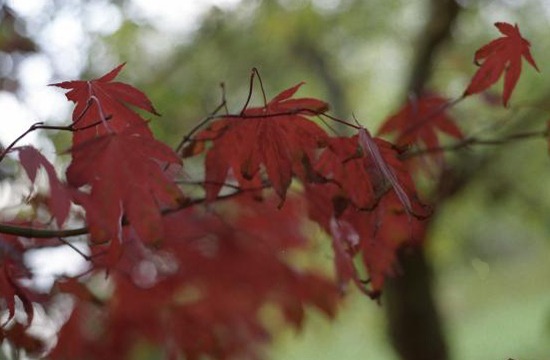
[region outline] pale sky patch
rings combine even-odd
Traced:
[[[213,6],[217,6],[224,9],[231,8],[237,5],[242,0],[197,0],[193,1],[177,0],[134,0],[131,10],[135,15],[145,18],[161,31],[187,33],[196,29],[199,25],[203,15]]]

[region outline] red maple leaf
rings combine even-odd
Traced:
[[[461,139],[465,136],[455,123],[453,118],[445,111],[448,104],[448,100],[432,94],[423,96],[418,99],[412,99],[400,110],[385,121],[379,130],[379,135],[397,132],[396,146],[406,147],[412,144],[423,144],[429,148],[437,148],[439,144],[437,129],[457,139]]]
[[[92,186],[89,194],[79,192],[76,200],[84,207],[93,241],[102,241],[117,237],[121,230],[121,219],[124,215],[143,241],[154,241],[162,238],[161,212],[162,206],[175,206],[182,195],[176,184],[163,173],[162,166],[167,163],[179,164],[180,160],[170,148],[150,137],[135,133],[130,129],[118,134],[108,134],[89,140],[70,149],[73,159],[67,170],[67,179],[69,184],[77,188],[87,185]]]
[[[8,322],[14,318],[16,311],[16,297],[20,300],[23,306],[27,319],[26,327],[30,326],[34,317],[34,309],[31,301],[37,298],[27,287],[23,286],[22,281],[30,281],[32,274],[25,264],[23,258],[25,247],[16,235],[0,235],[0,297],[5,304],[0,305],[1,310],[7,310],[7,318],[0,326],[4,327]]]
[[[58,226],[61,226],[67,218],[69,213],[70,205],[72,198],[70,191],[59,179],[53,166],[38,150],[31,146],[26,146],[14,149],[18,151],[21,164],[25,170],[31,182],[34,182],[39,168],[44,168],[48,177],[50,190],[50,195],[49,193],[47,204],[51,213],[56,220]]]
[[[66,93],[66,97],[76,104],[73,113],[73,129],[87,129],[92,126],[95,131],[73,131],[73,145],[77,145],[93,137],[109,133],[122,131],[128,127],[132,127],[135,131],[149,132],[144,121],[137,113],[128,107],[128,105],[137,107],[154,114],[158,114],[149,99],[139,90],[127,84],[113,81],[125,64],[121,64],[102,77],[88,81],[71,81],[52,84],[55,86],[71,90]]]
[[[250,185],[251,180],[258,184],[260,166],[264,165],[269,181],[283,202],[293,174],[305,176],[303,161],[311,161],[314,150],[326,143],[327,135],[319,126],[305,117],[326,111],[328,105],[322,101],[310,98],[290,99],[302,84],[301,83],[280,93],[264,107],[246,109],[240,116],[221,119],[197,135],[196,141],[213,140],[213,145],[206,155],[206,166],[205,185],[208,199],[212,200],[216,198],[226,179],[230,169],[240,185]]]
[[[466,96],[478,93],[484,91],[498,80],[504,71],[505,75],[504,80],[503,105],[506,106],[520,76],[522,65],[522,56],[526,59],[529,64],[539,71],[537,66],[530,52],[530,43],[522,37],[517,24],[513,25],[502,22],[498,22],[494,24],[504,36],[490,42],[476,51],[474,58],[474,63],[482,65],[475,74],[463,95]]]

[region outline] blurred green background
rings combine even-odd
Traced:
[[[73,78],[98,76],[122,62],[128,62],[121,78],[146,92],[162,115],[150,122],[156,135],[170,145],[177,145],[182,135],[220,103],[220,82],[224,82],[230,110],[239,111],[247,95],[251,67],[259,68],[268,98],[301,81],[307,82],[299,94],[328,100],[334,115],[351,120],[352,114],[373,131],[403,104],[421,75],[423,87],[453,99],[461,96],[476,68],[472,63],[474,51],[500,35],[492,23],[499,21],[518,23],[524,36],[532,42],[532,52],[541,70],[540,74],[526,66],[507,110],[493,100],[501,91],[502,81],[485,93],[458,104],[451,111],[466,134],[495,139],[514,132],[544,129],[550,112],[550,83],[547,79],[549,58],[550,0],[464,0],[449,5],[450,1],[354,0],[132,1],[128,0],[48,1],[0,1],[0,99],[13,98],[37,120],[56,122],[68,120],[68,105],[55,90],[43,90],[47,83]],[[547,140],[535,139],[496,147],[473,147],[450,154],[449,163],[454,170],[454,192],[442,201],[427,240],[427,259],[434,272],[433,290],[452,360],[514,359],[519,360],[550,359],[550,175]],[[344,302],[337,320],[330,322],[312,311],[303,332],[280,329],[267,353],[269,359],[398,359],[389,339],[383,298],[381,307],[353,290]],[[320,239],[314,239],[315,254],[331,267],[331,255]],[[55,147],[60,151],[69,145],[65,134],[52,134]],[[432,38],[438,27],[446,27],[439,40]],[[2,127],[9,121],[3,110]],[[255,93],[254,102],[262,100],[259,92]]]

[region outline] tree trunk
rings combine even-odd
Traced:
[[[388,280],[384,289],[385,293],[383,301],[389,324],[389,336],[396,351],[403,360],[445,360],[449,359],[447,344],[442,327],[441,320],[434,300],[431,269],[422,247],[403,248],[398,255],[401,270],[397,277]],[[433,60],[439,47],[448,37],[451,28],[459,12],[459,7],[454,0],[430,0],[430,17],[421,35],[413,65],[407,91],[420,95],[424,89],[433,69]]]
[[[389,332],[393,346],[403,360],[443,360],[448,359],[447,347],[440,319],[433,296],[432,273],[422,248],[416,247],[402,249],[398,256],[403,274],[388,281],[385,290],[383,305],[386,309],[389,325]]]

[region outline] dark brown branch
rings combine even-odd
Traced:
[[[246,109],[247,108],[252,96],[253,88],[254,82],[253,84],[255,73],[256,75],[255,69],[252,69],[249,82],[249,91],[247,97],[247,98],[240,113],[240,115],[243,115]]]
[[[513,142],[533,139],[548,138],[550,134],[549,130],[525,132],[510,135],[499,139],[481,139],[474,137],[470,137],[454,144],[431,148],[420,149],[404,153],[401,156],[402,159],[406,159],[429,154],[447,152],[459,150],[471,146],[495,146],[507,144]]]
[[[0,234],[14,235],[29,238],[64,238],[89,234],[89,227],[84,227],[72,229],[37,229],[37,228],[0,223]],[[195,199],[190,199],[181,203],[178,207],[174,208],[165,209],[160,212],[164,216],[177,212],[190,207],[206,203],[206,198],[199,198]],[[237,191],[226,195],[218,196],[215,201],[221,201],[229,199],[250,191],[255,191],[265,189],[271,186],[271,184],[267,182],[260,186],[252,188],[241,188]],[[129,224],[127,221],[123,221],[122,225],[125,226]]]
[[[87,261],[91,261],[92,259],[93,258],[89,256],[84,253],[73,244],[71,242],[67,241],[61,237],[59,237],[58,240],[62,243],[68,246],[77,253],[81,256]]]
[[[267,100],[265,91],[261,77],[261,76],[257,68],[255,66],[253,69],[253,72],[255,72],[257,77],[260,84],[260,88],[262,93],[264,105],[264,107],[267,107]]]
[[[186,143],[191,140],[194,134],[208,123],[213,120],[219,118],[216,114],[222,109],[226,107],[226,102],[224,98],[222,101],[209,115],[204,118],[186,134],[185,134],[175,150],[175,152],[179,154],[182,150]]]
[[[70,129],[66,126],[48,126],[43,124],[43,122],[38,122],[34,124],[33,124],[23,133],[19,136],[11,143],[4,149],[0,155],[0,162],[4,159],[7,154],[12,150],[17,143],[27,135],[32,132],[38,129],[44,129],[67,130],[73,130],[71,129]]]
[[[419,95],[422,93],[433,71],[433,63],[443,43],[449,39],[452,26],[456,19],[460,11],[460,7],[455,0],[430,0],[429,18],[424,29],[415,46],[416,50],[407,90]]]
[[[458,98],[447,102],[441,106],[434,109],[430,112],[418,120],[411,126],[405,129],[401,135],[403,137],[408,135],[413,132],[418,131],[422,127],[439,115],[445,111],[453,107],[465,99],[464,95]]]
[[[66,126],[44,125],[44,122],[38,122],[32,125],[23,133],[19,136],[7,147],[0,154],[0,162],[4,159],[7,154],[14,148],[17,143],[27,135],[32,132],[39,129],[48,130],[69,131],[73,132],[86,130],[112,118],[109,114],[105,119],[89,125],[79,128],[74,128],[74,123],[70,125]]]
[[[550,135],[550,131],[547,129],[538,131],[524,132],[510,135],[500,139],[480,139],[473,137],[467,138],[455,144],[434,148],[420,149],[401,154],[401,159],[406,159],[433,153],[454,151],[474,145],[485,146],[494,146],[506,144],[511,142],[539,138],[545,138]],[[0,224],[0,233],[32,238],[60,238],[71,237],[88,234],[90,230],[86,227],[73,229],[39,229],[30,227],[18,226],[7,224]],[[70,126],[50,126],[39,123],[34,124],[23,134],[5,149],[2,156],[13,147],[15,143],[28,133],[37,129],[62,130],[79,131],[84,129],[101,123],[101,121],[94,124],[78,129],[74,129]],[[253,116],[249,118],[284,116],[304,112],[309,112],[313,114],[319,115],[354,128],[359,128],[361,127],[349,123],[327,114],[317,114],[309,109],[298,109],[291,112]],[[221,185],[233,188],[235,192],[223,196],[219,196],[216,200],[222,200],[234,197],[248,191],[256,191],[272,186],[268,183],[264,183],[262,186],[253,188],[242,188],[233,184],[223,183]],[[229,118],[242,117],[239,115],[214,115],[223,108],[225,104],[221,103],[216,110],[192,130],[184,139],[189,140],[193,133],[197,131],[205,122],[217,118]],[[166,209],[162,211],[163,216],[193,206],[200,204],[205,203],[206,198],[199,198],[197,199],[192,199],[182,203],[178,208]],[[206,182],[185,182],[188,184],[202,185]]]
[[[318,114],[319,116],[323,116],[335,122],[346,126],[352,128],[356,130],[360,130],[361,128],[361,126],[353,124],[330,115],[326,113],[321,113],[323,114]]]
[[[257,77],[260,84],[260,86],[263,98],[265,108],[267,105],[267,100],[266,96],[265,91],[261,77],[257,68],[253,67],[251,71],[249,87],[249,91],[247,97],[247,98],[240,113],[240,116],[243,116],[245,111],[247,108],[249,104],[252,97],[254,81],[254,78]]]
[[[218,186],[227,187],[237,190],[248,190],[245,188],[241,188],[240,186],[233,184],[224,182],[206,181],[195,181],[180,180],[176,181],[177,184],[186,185],[194,185],[199,186],[210,185],[214,185]]]
[[[199,122],[189,133],[185,135],[176,149],[177,154],[181,152],[185,144],[190,141],[199,141],[192,139],[192,136],[207,123],[214,120],[225,119],[255,119],[272,118],[302,114],[306,116],[317,116],[321,118],[320,120],[324,122],[324,120],[320,117],[324,117],[338,123],[354,129],[359,130],[361,127],[350,123],[323,112],[319,112],[306,108],[300,108],[289,111],[249,115],[243,114],[228,114],[216,115],[226,104],[222,103],[209,115]],[[215,140],[213,139],[200,139],[202,141]]]
[[[11,225],[12,224],[0,224],[0,233],[10,235],[14,235],[29,238],[51,238],[70,237],[84,235],[88,233],[89,231],[87,227],[83,227],[74,229],[40,229],[31,227]]]

